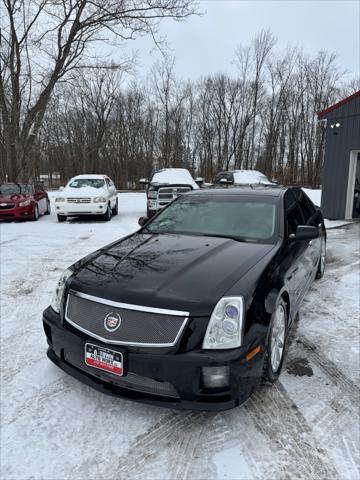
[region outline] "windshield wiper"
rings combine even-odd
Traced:
[[[212,237],[219,238],[230,239],[241,242],[248,242],[248,240],[243,237],[235,236],[231,235],[217,234],[205,233],[203,234],[199,234],[202,236]]]
[[[141,233],[146,233],[155,235],[158,234],[163,233],[167,233],[167,231],[154,231],[149,229],[148,227],[144,226],[141,231],[143,232]]]
[[[228,235],[219,234],[203,233],[191,232],[173,231],[165,230],[153,231],[146,227],[143,227],[142,231],[145,233],[153,234],[154,235],[163,234],[184,235],[202,236],[207,237],[221,238],[234,240],[240,242],[248,242],[249,240],[243,237]]]

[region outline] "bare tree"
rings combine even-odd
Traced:
[[[160,21],[165,18],[181,20],[195,13],[196,9],[193,0],[39,0],[3,0],[5,13],[4,25],[1,32],[0,71],[0,102],[2,114],[0,138],[2,151],[5,155],[10,177],[15,179],[28,170],[29,154],[34,144],[43,120],[45,112],[56,85],[69,76],[69,72],[92,65],[96,42],[116,42],[130,40],[149,33],[157,43],[157,34]]]
[[[324,130],[318,122],[316,112],[339,100],[352,86],[343,81],[343,74],[336,64],[335,56],[324,51],[310,57],[297,49],[269,53],[262,64],[260,74],[256,74],[255,45],[237,50],[236,55],[238,70],[235,78],[225,74],[212,75],[193,81],[181,82],[175,75],[173,58],[157,64],[146,82],[121,83],[118,71],[97,68],[91,76],[81,75],[73,78],[70,86],[60,84],[52,96],[51,103],[34,147],[34,162],[38,172],[59,171],[64,180],[75,174],[96,169],[112,176],[120,188],[136,188],[138,178],[150,175],[153,170],[166,166],[188,167],[194,175],[200,175],[211,181],[220,170],[226,169],[255,167],[270,176],[276,177],[280,182],[316,186],[320,184],[324,147]],[[256,82],[258,86],[257,102],[253,103]]]

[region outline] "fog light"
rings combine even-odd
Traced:
[[[221,367],[202,367],[202,383],[205,388],[218,388],[225,387],[229,385],[229,366],[223,366]]]

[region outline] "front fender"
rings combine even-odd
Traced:
[[[281,294],[285,289],[280,271],[278,255],[282,243],[280,243],[266,255],[241,278],[226,294],[229,295],[242,295],[245,299],[246,316],[245,320],[244,337],[244,345],[249,345],[250,348],[259,344],[265,345],[271,318],[275,308],[277,300]]]

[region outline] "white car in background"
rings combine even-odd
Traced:
[[[118,203],[117,190],[112,180],[107,175],[100,175],[90,174],[88,175],[79,175],[72,178],[61,192],[55,199],[55,208],[59,222],[65,221],[67,217],[89,215],[99,215],[104,221],[109,221],[113,215],[117,215],[118,211]]]

